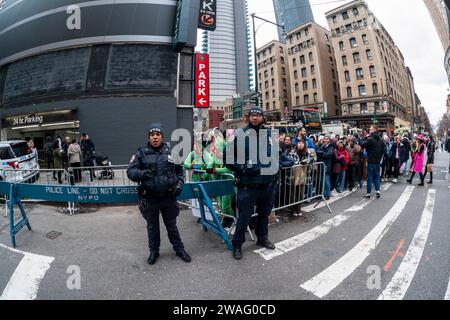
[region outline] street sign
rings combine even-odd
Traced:
[[[200,12],[199,17],[198,28],[205,30],[211,31],[215,31],[216,27],[216,14],[217,16],[216,0],[200,0]]]
[[[194,106],[200,108],[208,108],[210,104],[210,95],[209,72],[209,54],[204,54],[196,53],[195,56],[195,102]]]

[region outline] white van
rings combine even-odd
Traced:
[[[30,152],[26,141],[20,140],[14,140],[12,141],[0,141],[0,180],[15,182],[30,182],[32,183],[39,179],[39,168],[38,160],[34,154]]]

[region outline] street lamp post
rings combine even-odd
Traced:
[[[278,24],[263,18],[256,16],[254,12],[251,14],[253,26],[253,33],[254,53],[254,61],[255,67],[254,65],[255,75],[255,86],[256,100],[257,98],[256,106],[259,106],[260,99],[259,98],[259,83],[258,68],[257,55],[256,36],[255,19],[258,19],[276,26],[282,28],[284,35],[284,25],[280,25]]]

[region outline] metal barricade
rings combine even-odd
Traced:
[[[69,183],[73,185],[84,186],[82,185],[95,186],[133,186],[138,184],[128,179],[127,173],[128,165],[113,165],[111,166],[101,166],[79,167],[69,167],[67,170],[69,174],[70,178]]]
[[[303,203],[309,203],[316,199],[321,199],[316,205],[316,208],[321,201],[324,201],[330,212],[332,212],[324,196],[325,188],[326,168],[323,162],[316,163],[305,165],[298,165],[287,168],[281,168],[277,178],[277,187],[275,193],[275,201],[273,211],[279,211],[283,209],[295,207]]]

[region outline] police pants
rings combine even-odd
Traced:
[[[239,211],[235,233],[232,240],[233,245],[240,247],[245,241],[245,233],[249,224],[251,217],[255,211],[255,205],[258,214],[256,224],[255,232],[258,239],[262,239],[268,237],[268,218],[273,206],[274,198],[275,184],[269,184],[271,185],[254,188],[244,187],[238,187],[237,202],[238,213]]]
[[[161,213],[163,220],[167,230],[169,240],[176,252],[183,250],[184,248],[176,223],[176,219],[179,213],[179,207],[176,201],[176,198],[169,198],[156,199],[142,199],[139,206],[141,213],[147,222],[148,240],[148,245],[151,252],[159,252],[159,249],[161,241],[160,237],[159,214]]]

